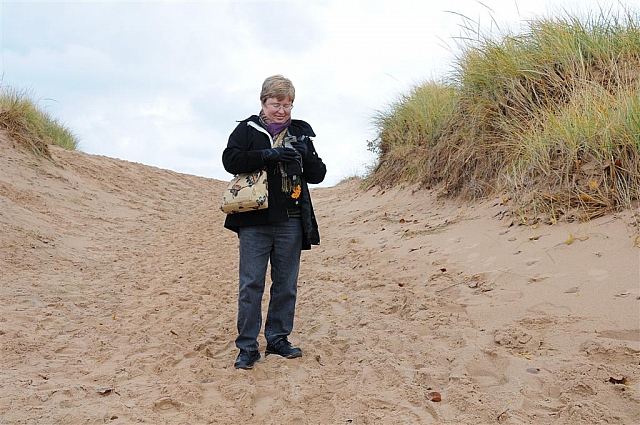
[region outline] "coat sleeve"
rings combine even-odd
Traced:
[[[313,143],[310,139],[307,144],[308,146],[308,151],[306,156],[304,160],[304,171],[303,175],[305,179],[308,183],[315,184],[321,183],[324,179],[326,174],[326,166],[318,155]]]
[[[249,134],[249,128],[246,122],[242,121],[230,135],[227,146],[223,152],[222,157],[223,166],[228,173],[235,174],[252,172],[265,166],[260,149],[253,149]]]

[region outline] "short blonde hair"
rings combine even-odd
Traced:
[[[295,89],[291,81],[283,76],[279,74],[267,77],[263,83],[260,95],[261,103],[265,103],[267,99],[272,98],[282,101],[289,97],[293,103],[295,96]]]

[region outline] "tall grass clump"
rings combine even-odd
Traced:
[[[423,161],[444,130],[444,123],[449,120],[455,108],[457,101],[457,91],[455,87],[444,82],[429,82],[414,88],[410,93],[403,95],[386,110],[377,112],[373,119],[373,123],[379,131],[378,140],[369,143],[369,149],[379,155],[379,162],[369,177],[369,184],[383,186],[392,185],[400,181],[418,181],[424,179],[428,171]]]
[[[423,152],[420,183],[441,186],[444,192],[471,198],[483,197],[500,191],[509,194],[523,211],[573,217],[593,217],[615,209],[631,207],[640,197],[640,23],[637,13],[626,11],[622,14],[601,10],[598,14],[577,17],[569,15],[528,21],[522,34],[508,34],[497,38],[477,33],[466,39],[449,87],[455,87],[455,105],[436,135],[424,133],[428,140],[421,143],[430,147]],[[383,138],[388,124],[378,120],[380,133],[379,144],[394,145]],[[380,166],[384,166],[385,154],[381,148]],[[394,105],[394,110],[408,107]],[[420,131],[416,125],[409,132]],[[406,161],[417,162],[414,157]]]
[[[29,149],[35,154],[46,157],[50,156],[48,145],[53,144],[71,150],[78,149],[78,140],[70,131],[47,113],[39,108],[29,97],[26,92],[22,92],[0,85],[0,130],[6,131],[12,139]]]

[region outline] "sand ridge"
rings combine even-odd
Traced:
[[[0,423],[172,423],[180,424],[233,423],[356,424],[601,423],[640,424],[640,255],[637,212],[629,211],[588,222],[532,227],[513,225],[501,198],[470,205],[438,199],[433,193],[408,186],[386,191],[362,191],[354,179],[330,188],[312,189],[323,244],[303,253],[295,328],[291,339],[306,354],[299,359],[264,358],[252,371],[234,371],[237,268],[237,237],[221,227],[225,216],[217,209],[225,183],[113,159],[52,148],[53,161],[35,159],[3,136],[0,140],[0,354]],[[441,402],[430,401],[433,391],[441,394]]]

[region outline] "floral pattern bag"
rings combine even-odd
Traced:
[[[236,175],[229,183],[223,194],[220,209],[227,214],[232,214],[263,209],[268,208],[268,192],[267,171],[263,169],[255,171],[251,173],[244,173]]]

